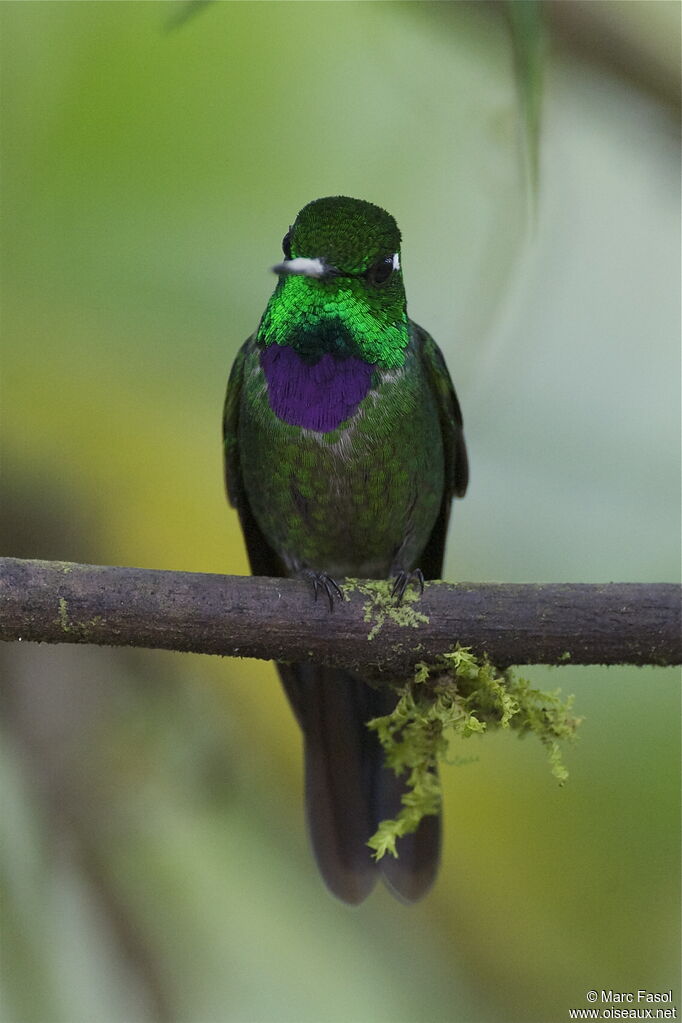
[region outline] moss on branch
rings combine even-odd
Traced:
[[[456,737],[467,738],[496,728],[509,728],[521,735],[532,733],[546,746],[552,773],[561,785],[569,777],[561,756],[560,741],[573,739],[580,720],[572,714],[572,697],[562,701],[559,691],[543,692],[533,687],[529,681],[509,671],[499,672],[486,657],[476,658],[469,649],[458,645],[451,651],[439,655],[433,664],[417,663],[413,676],[399,690],[399,701],[391,714],[371,720],[367,726],[376,732],[385,752],[386,763],[398,776],[406,776],[407,788],[402,800],[403,806],[396,818],[382,821],[368,844],[378,860],[387,853],[397,857],[396,840],[402,836],[414,832],[423,818],[441,812],[441,788],[438,765],[447,760],[451,742]]]

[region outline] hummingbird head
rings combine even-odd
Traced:
[[[282,242],[284,260],[272,268],[280,279],[259,326],[258,340],[266,346],[274,343],[293,348],[302,356],[313,361],[328,352],[339,356],[352,355],[387,369],[402,365],[408,338],[406,303],[400,263],[400,232],[392,216],[379,207],[361,200],[337,196],[315,200],[301,210]]]

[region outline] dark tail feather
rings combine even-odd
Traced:
[[[308,827],[319,869],[330,890],[341,899],[353,905],[363,901],[373,888],[378,876],[377,867],[366,844],[374,829],[371,804],[374,738],[363,725],[370,715],[363,690],[367,688],[351,675],[340,670],[304,664],[278,665],[284,687],[303,731],[305,746],[305,784]]]
[[[365,727],[368,719],[391,712],[396,700],[390,692],[374,690],[355,676],[342,670],[304,664],[278,665],[284,687],[303,732],[305,745],[305,788],[309,832],[320,872],[331,891],[344,901],[356,905],[369,895],[380,873],[393,893],[407,903],[424,896],[436,875],[440,846],[440,828],[438,817],[425,818],[416,834],[399,839],[397,860],[388,855],[376,864],[366,843],[382,819],[395,816],[400,811],[403,782],[383,766],[383,751],[374,733]]]
[[[384,881],[394,895],[402,901],[409,903],[419,900],[430,890],[438,871],[441,841],[441,822],[439,816],[428,816],[423,818],[416,832],[400,838],[397,844],[398,858],[386,854],[378,863]],[[384,768],[380,788],[378,820],[394,818],[400,810],[404,785],[402,780]]]
[[[402,837],[397,842],[398,858],[387,853],[378,863],[384,882],[393,894],[402,901],[409,903],[419,900],[429,891],[435,879],[439,867],[441,839],[441,821],[439,816],[428,816],[423,818],[416,832]],[[383,766],[383,751],[380,749],[380,758],[375,777],[375,818],[377,826],[381,820],[395,818],[401,810],[402,804],[401,800],[405,790],[405,778],[395,776],[393,771]],[[373,707],[373,716],[382,716],[391,713],[397,701],[390,691],[380,690],[371,692]]]

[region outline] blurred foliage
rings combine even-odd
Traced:
[[[265,306],[280,238],[298,209],[315,196],[346,192],[386,206],[402,226],[410,311],[442,344],[463,405],[473,468],[472,489],[453,515],[447,569],[448,578],[562,581],[675,579],[679,562],[679,156],[669,88],[650,88],[679,36],[677,4],[552,5],[549,29],[556,56],[546,77],[537,236],[530,250],[513,55],[507,25],[490,5],[426,3],[217,3],[171,32],[165,3],[1,3],[2,165],[2,553],[198,571],[247,571],[237,522],[223,495],[219,418],[229,365]],[[570,782],[558,791],[538,749],[496,733],[477,747],[478,761],[446,771],[444,867],[431,897],[409,910],[379,892],[355,912],[336,903],[321,886],[304,837],[299,734],[269,665],[158,653],[18,646],[2,649],[0,883],[3,887],[2,1019],[12,1023],[141,1023],[146,1020],[408,1023],[560,1020],[594,987],[666,989],[677,982],[679,884],[677,672],[670,670],[532,669],[533,686],[574,692],[585,724],[568,760]],[[580,17],[591,18],[592,50],[563,41],[582,39]]]
[[[531,189],[536,190],[539,182],[539,167],[541,114],[545,57],[545,33],[543,8],[540,0],[508,0],[507,11],[511,27],[515,58],[517,84],[523,116],[525,147]]]

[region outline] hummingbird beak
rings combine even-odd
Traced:
[[[301,275],[320,279],[334,276],[338,273],[337,268],[326,264],[322,259],[298,257],[290,260],[286,260],[272,267],[272,271],[279,275]]]

